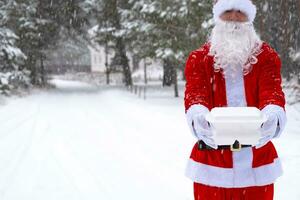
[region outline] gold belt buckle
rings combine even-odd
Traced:
[[[237,140],[233,143],[235,144],[230,145],[230,150],[233,152],[237,152],[241,151],[242,146],[241,143],[240,144]]]

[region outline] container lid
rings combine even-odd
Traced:
[[[265,122],[266,118],[263,114],[258,108],[254,107],[217,107],[212,109],[210,113],[206,116],[207,121],[211,122],[218,121],[242,121],[246,120],[257,121],[261,121]]]

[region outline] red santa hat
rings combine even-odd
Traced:
[[[214,20],[217,21],[221,15],[225,12],[229,10],[239,10],[245,14],[246,14],[250,22],[253,22],[255,18],[256,14],[256,7],[252,2],[251,0],[215,0],[215,3],[213,9]]]

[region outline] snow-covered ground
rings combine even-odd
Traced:
[[[54,80],[53,83],[57,85],[56,89],[34,94],[28,97],[10,100],[5,104],[0,104],[0,200],[120,200],[193,200],[192,184],[184,175],[184,168],[191,149],[195,141],[189,132],[185,119],[182,96],[183,90],[181,85],[181,98],[173,98],[172,89],[160,89],[161,93],[149,90],[146,101],[121,88],[98,88],[87,84],[71,81]],[[275,142],[284,165],[285,173],[278,181],[276,185],[276,200],[300,200],[300,194],[297,182],[300,178],[300,104],[292,106],[287,106],[288,124],[281,138]]]

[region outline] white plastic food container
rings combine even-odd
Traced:
[[[250,145],[254,145],[258,144],[260,137],[259,129],[262,123],[266,122],[266,116],[264,116],[260,110],[254,107],[218,107],[212,109],[211,112],[206,115],[206,119],[213,127],[213,138],[217,145],[232,145],[237,139],[241,144]]]

